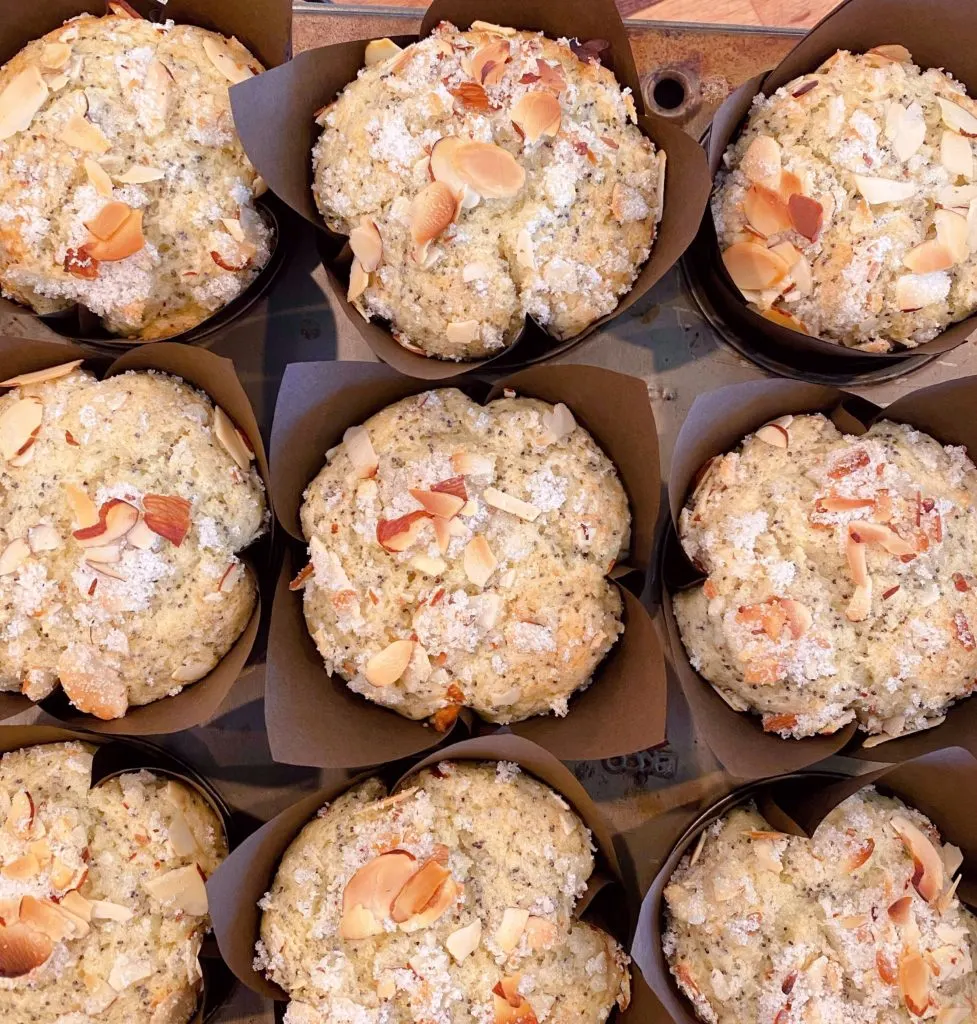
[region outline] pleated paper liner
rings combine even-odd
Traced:
[[[0,726],[0,754],[31,746],[77,741],[95,746],[92,768],[92,788],[125,773],[143,770],[175,779],[191,787],[202,796],[221,820],[230,852],[254,830],[258,822],[231,809],[213,785],[190,765],[163,749],[144,740],[132,739],[125,740],[108,738],[83,731],[49,726]],[[200,962],[203,978],[199,1006],[189,1024],[202,1024],[213,1019],[232,993],[237,980],[221,958],[213,936],[207,936],[200,953]]]
[[[286,370],[279,393],[272,435],[273,490],[280,522],[293,541],[282,565],[269,635],[265,709],[271,749],[276,760],[301,765],[359,767],[417,754],[442,742],[446,737],[421,721],[413,721],[350,691],[341,676],[329,676],[306,626],[301,592],[289,592],[288,584],[308,560],[298,515],[304,490],[325,463],[324,452],[340,443],[345,431],[403,397],[424,392],[429,385],[378,363],[293,363]],[[646,386],[641,380],[594,367],[558,365],[528,369],[495,382],[469,377],[449,383],[479,402],[501,397],[504,388],[554,403],[563,401],[617,467],[629,499],[632,518],[630,556],[612,574],[624,601],[625,632],[595,673],[591,686],[571,699],[567,717],[539,716],[509,726],[514,733],[530,738],[564,759],[596,758],[631,752],[664,742],[666,688],[661,644],[654,626],[639,597],[651,561],[661,488],[656,428]],[[453,728],[476,728],[474,716],[462,715]],[[498,729],[494,725],[479,722],[477,728]]]
[[[682,857],[692,849],[703,831],[732,809],[753,800],[775,830],[798,836],[811,836],[829,811],[866,786],[873,785],[924,813],[936,826],[944,842],[960,846],[964,859],[958,897],[970,908],[977,907],[977,820],[971,811],[977,796],[977,761],[970,752],[952,746],[897,765],[852,777],[826,771],[806,771],[758,781],[742,787],[714,805],[683,833],[643,900],[631,954],[660,1002],[660,1009],[646,1018],[647,1024],[700,1024],[691,1005],[672,980],[662,945],[666,925],[664,891]]]
[[[291,0],[127,0],[128,5],[150,22],[160,23],[168,19],[180,24],[191,24],[237,38],[269,69],[286,63],[291,53]],[[266,266],[239,296],[194,327],[161,340],[185,343],[212,343],[221,332],[240,317],[268,291],[283,262],[289,214],[272,195],[257,201],[256,208],[274,233],[272,253]],[[12,4],[0,23],[0,66],[8,61],[28,43],[59,27],[63,22],[83,14],[99,16],[109,13],[107,0],[45,0],[39,3]],[[100,318],[79,303],[60,313],[40,317],[28,307],[0,297],[0,314],[30,315],[56,335],[95,351],[113,352],[149,343],[109,333],[102,325]]]
[[[759,75],[740,86],[716,112],[706,142],[710,173],[714,178],[721,167],[723,153],[742,128],[755,95],[769,95],[794,78],[813,71],[839,48],[860,53],[882,44],[903,44],[920,67],[942,68],[965,85],[970,96],[977,96],[977,26],[968,5],[951,0],[934,0],[923,5],[899,0],[848,0],[822,19],[772,72]],[[803,379],[835,384],[875,382],[900,375],[961,344],[977,329],[977,314],[949,326],[931,342],[889,353],[867,353],[799,333],[773,323],[750,310],[722,264],[711,214],[708,210],[685,262],[695,297],[702,296],[703,313],[740,352],[769,369]]]
[[[404,349],[381,321],[366,322],[346,298],[351,257],[344,238],[327,230],[312,196],[311,151],[320,131],[314,120],[315,112],[333,100],[364,65],[366,40],[336,44],[304,52],[282,67],[234,87],[231,92],[235,121],[249,158],[275,194],[323,233],[319,244],[330,288],[358,334],[378,357],[408,375],[431,381],[442,380],[489,365],[508,368],[558,355],[580,343],[643,296],[674,265],[693,238],[706,205],[710,184],[704,153],[695,140],[667,120],[644,113],[640,84],[625,26],[613,0],[579,0],[563,3],[535,0],[434,0],[424,17],[419,36],[399,36],[394,40],[403,47],[430,33],[444,19],[465,30],[475,19],[544,33],[548,36],[607,41],[608,47],[600,56],[622,85],[631,88],[641,131],[667,154],[664,212],[652,251],[630,291],[622,299],[615,310],[572,338],[562,341],[549,337],[531,318],[510,347],[494,357],[457,362],[426,357]]]
[[[0,380],[84,357],[83,368],[105,377],[133,370],[156,370],[176,376],[206,393],[240,427],[255,454],[255,463],[265,485],[269,511],[272,506],[267,459],[254,411],[231,361],[204,350],[166,341],[134,349],[112,361],[103,356],[93,356],[75,345],[13,338],[0,338]],[[179,694],[137,707],[131,707],[123,718],[107,721],[76,711],[60,689],[39,704],[47,713],[73,727],[104,734],[125,735],[147,735],[171,733],[201,725],[213,717],[247,662],[257,634],[261,610],[260,597],[244,631],[217,666],[200,681],[187,685]],[[28,697],[13,693],[0,693],[0,721],[33,707]],[[268,558],[269,539],[262,539],[245,557],[249,570],[255,573],[259,560]]]

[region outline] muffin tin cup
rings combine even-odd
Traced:
[[[92,788],[123,773],[147,770],[154,774],[173,778],[190,786],[202,796],[221,820],[229,851],[233,851],[238,844],[255,829],[253,820],[232,810],[212,784],[192,767],[166,750],[144,740],[133,739],[121,740],[94,735],[88,732],[49,726],[14,726],[0,725],[0,755],[26,747],[76,741],[96,746],[92,768]],[[200,956],[203,986],[198,1008],[188,1024],[201,1024],[214,1018],[217,1012],[228,1000],[236,983],[234,975],[224,963],[211,940],[205,940]]]
[[[574,775],[552,755],[529,740],[515,735],[496,735],[451,744],[417,762],[400,776],[389,766],[310,794],[278,815],[243,842],[207,883],[214,929],[223,959],[238,980],[255,992],[277,1002],[287,1002],[288,994],[253,968],[255,944],[260,934],[259,900],[269,891],[283,854],[321,807],[373,773],[382,775],[389,784],[391,794],[406,785],[419,770],[444,761],[511,761],[564,797],[592,832],[596,864],[587,889],[575,908],[575,917],[603,927],[627,949],[628,937],[633,933],[636,907],[625,891],[612,836],[598,809]],[[610,1020],[646,1022],[658,1004],[639,972],[632,966],[632,1001],[626,1012],[615,1011]]]
[[[196,326],[163,339],[140,340],[113,335],[103,327],[100,318],[79,303],[62,312],[44,316],[34,313],[28,306],[0,297],[0,313],[19,316],[30,315],[54,335],[92,350],[113,353],[159,340],[186,343],[212,343],[216,336],[242,317],[268,290],[284,261],[287,214],[273,196],[257,201],[257,208],[274,232],[274,243],[268,263],[241,294]],[[292,7],[288,0],[168,0],[127,0],[127,4],[149,21],[162,22],[168,19],[180,24],[189,24],[237,38],[269,69],[286,63],[291,53]],[[30,42],[52,31],[69,19],[85,14],[100,16],[109,13],[107,0],[47,0],[43,3],[20,5],[0,23],[0,66],[8,61]]]
[[[855,777],[827,771],[805,771],[757,781],[738,789],[709,808],[681,835],[643,900],[631,954],[661,1004],[661,1012],[645,1018],[649,1024],[699,1024],[691,1005],[673,981],[661,946],[666,927],[664,892],[676,867],[707,827],[734,808],[753,800],[775,830],[809,838],[832,808],[868,785],[876,785],[880,792],[894,796],[927,815],[939,830],[943,841],[959,845],[964,857],[958,896],[969,908],[977,907],[977,818],[970,812],[977,795],[977,762],[971,753],[958,747],[950,747]]]
[[[268,646],[265,709],[271,752],[276,761],[312,766],[358,767],[418,754],[443,742],[447,736],[351,692],[342,677],[328,675],[304,620],[302,594],[287,587],[308,559],[299,517],[304,490],[324,465],[324,452],[341,442],[345,430],[402,398],[425,391],[427,385],[378,363],[297,363],[287,367],[279,393],[272,434],[273,491],[280,522],[293,541],[285,555],[274,602]],[[652,557],[660,493],[659,458],[655,422],[646,387],[643,381],[596,367],[557,365],[524,370],[495,382],[467,377],[450,383],[478,402],[499,398],[505,388],[553,403],[563,401],[616,465],[628,496],[632,519],[630,555],[612,574],[624,602],[625,632],[595,672],[592,686],[572,697],[567,717],[538,716],[508,727],[566,759],[610,757],[657,745],[664,741],[666,688],[661,641],[639,598]],[[499,729],[465,711],[455,724],[456,729]]]
[[[613,0],[591,0],[587,3],[560,4],[542,0],[434,0],[424,16],[419,35],[396,36],[393,40],[404,47],[428,35],[443,19],[465,29],[476,19],[543,33],[552,38],[598,39],[609,44],[601,57],[623,86],[631,88],[641,131],[667,154],[664,212],[652,251],[632,287],[613,311],[568,340],[551,339],[531,318],[509,347],[493,357],[459,362],[423,356],[401,346],[382,322],[367,322],[346,298],[351,254],[344,237],[327,230],[312,195],[311,151],[320,131],[314,120],[315,112],[332,101],[364,66],[365,40],[330,45],[302,53],[283,66],[232,88],[231,99],[236,125],[249,158],[268,183],[271,190],[322,233],[320,251],[331,291],[356,331],[378,357],[408,375],[427,380],[441,380],[491,364],[496,370],[556,356],[579,344],[600,327],[633,305],[674,265],[694,237],[707,203],[710,184],[704,153],[694,139],[666,119],[644,113],[641,88],[626,30]]]
[[[748,779],[801,769],[844,749],[845,754],[870,760],[900,761],[956,744],[977,754],[977,699],[965,698],[952,705],[942,725],[866,748],[861,743],[867,734],[856,731],[854,723],[831,735],[794,740],[763,732],[758,714],[734,711],[706,680],[693,669],[682,642],[671,601],[671,593],[701,583],[705,577],[686,556],[678,540],[678,519],[701,468],[712,458],[734,449],[745,435],[780,415],[822,412],[844,433],[860,435],[880,418],[908,424],[944,444],[961,445],[977,453],[977,422],[971,413],[977,402],[977,377],[969,376],[912,392],[883,409],[854,394],[829,387],[784,380],[763,380],[731,385],[697,397],[677,437],[668,484],[671,522],[663,547],[663,609],[668,639],[670,660],[703,738],[731,774]]]
[[[812,72],[839,48],[861,53],[877,45],[901,43],[909,49],[916,64],[924,68],[942,68],[966,86],[969,95],[977,97],[977,45],[977,28],[966,6],[952,0],[937,0],[921,5],[898,0],[846,0],[810,31],[773,71],[750,79],[731,94],[714,116],[706,144],[710,173],[714,178],[722,167],[723,154],[742,128],[756,94],[770,95],[796,77]],[[940,355],[963,343],[977,328],[977,314],[949,326],[933,340],[919,346],[888,353],[866,353],[782,327],[751,311],[723,265],[711,214],[708,210],[685,262],[695,292],[702,292],[709,319],[716,318],[739,337],[738,348],[765,366],[772,359],[787,364],[799,378],[873,373],[890,369],[898,373],[901,362],[911,361],[904,369],[919,367],[921,357]]]
[[[264,483],[270,512],[271,504],[268,463],[254,411],[231,361],[205,350],[167,341],[132,350],[112,361],[103,356],[93,356],[77,346],[18,338],[0,338],[0,380],[77,359],[85,359],[83,367],[104,378],[132,370],[155,370],[182,378],[186,383],[200,389],[225,411],[246,436],[255,456],[255,464]],[[255,608],[244,630],[216,667],[200,681],[187,685],[179,694],[141,706],[132,706],[123,718],[105,721],[77,711],[59,689],[38,704],[46,713],[68,725],[94,733],[135,736],[172,733],[200,725],[212,718],[246,664],[257,635],[261,611],[260,593]],[[0,693],[0,722],[32,707],[34,703],[21,694]],[[259,541],[251,560],[244,559],[253,573],[257,551],[268,542]]]

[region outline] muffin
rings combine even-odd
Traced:
[[[285,853],[269,893],[265,894],[255,966],[290,995],[285,1024],[317,1024],[321,1021],[463,1024],[572,1021],[576,1024],[602,1024],[616,1004],[625,1009],[629,1000],[628,958],[609,934],[572,916],[594,866],[590,832],[560,796],[510,763],[443,762],[411,779],[409,787],[389,796],[379,779],[367,779],[326,807],[304,828]]]
[[[678,529],[684,550],[708,579],[674,596],[675,616],[692,665],[734,709],[762,715],[764,730],[790,738],[832,733],[851,721],[878,741],[938,725],[953,702],[972,692],[977,669],[975,570],[977,563],[977,472],[963,447],[945,446],[909,426],[881,420],[859,437],[842,434],[824,415],[784,416],[747,436],[736,451],[711,460],[681,515]]]
[[[344,678],[352,691],[414,720],[431,716],[436,728],[447,729],[465,705],[492,722],[507,723],[550,711],[566,715],[568,697],[590,683],[594,670],[622,632],[622,598],[606,575],[629,543],[630,519],[627,498],[614,466],[564,405],[510,395],[481,407],[454,388],[407,397],[347,431],[305,493],[300,515],[311,559],[291,586],[302,589],[306,623],[329,672]]]
[[[243,632],[256,604],[255,580],[236,555],[261,534],[267,515],[262,482],[251,464],[252,453],[231,420],[203,394],[177,378],[156,372],[129,372],[99,381],[75,362],[3,382],[10,390],[0,398],[0,688],[40,700],[60,685],[77,709],[107,720],[123,716],[129,706],[146,704],[175,693],[209,673]]]
[[[108,332],[135,340],[158,339],[192,329],[242,293],[268,261],[274,239],[252,202],[263,186],[245,154],[233,125],[227,87],[263,69],[240,42],[197,27],[145,21],[121,12],[99,18],[83,15],[29,44],[0,69],[0,287],[3,295],[48,316],[80,305],[99,317]]]
[[[0,996],[5,1024],[78,1024],[97,1020],[102,1024],[186,1024],[195,1013],[202,986],[198,954],[209,923],[205,881],[227,854],[222,822],[207,803],[192,787],[142,771],[122,775],[90,789],[92,748],[75,742],[31,747],[5,754],[0,762],[0,863]]]
[[[742,134],[729,148],[711,207],[725,267],[753,310],[777,323],[837,344],[876,353],[910,349],[932,340],[950,324],[970,316],[977,308],[977,176],[971,139],[977,134],[977,104],[946,71],[919,68],[905,47],[891,45],[860,54],[838,51],[813,73],[787,83],[769,97],[757,96]]]
[[[444,21],[429,36],[403,50],[384,38],[367,46],[367,68],[316,118],[323,131],[313,150],[314,196],[328,227],[348,237],[354,255],[348,297],[365,318],[387,320],[399,344],[422,355],[457,361],[492,356],[514,343],[528,315],[556,340],[570,338],[616,308],[651,251],[662,209],[666,156],[636,128],[633,98],[597,60],[568,41],[477,22],[465,32]]]
[[[977,992],[973,961],[977,943],[977,921],[955,896],[962,856],[958,847],[942,843],[936,827],[918,811],[867,786],[835,808],[809,839],[775,832],[753,805],[737,807],[702,832],[698,847],[681,861],[665,891],[667,928],[663,946],[674,978],[701,1020],[714,1024],[766,1021],[788,1024],[908,1024],[924,1017],[941,1023],[970,1021]]]

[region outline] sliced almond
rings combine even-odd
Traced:
[[[134,164],[121,174],[115,176],[116,181],[126,184],[144,184],[165,178],[165,172],[159,168],[140,164]]]
[[[85,226],[94,237],[104,241],[111,238],[123,225],[132,211],[126,203],[119,201],[113,201],[102,206],[95,217],[90,221],[86,222]]]
[[[174,854],[179,857],[191,857],[198,851],[198,845],[192,829],[186,816],[179,807],[175,807],[170,816],[167,829],[167,837]]]
[[[793,638],[797,640],[807,634],[813,624],[813,616],[810,610],[802,603],[791,599],[781,599],[780,604],[787,615],[789,629]]]
[[[786,310],[773,307],[763,309],[759,309],[760,315],[774,323],[792,330],[805,334],[810,333],[806,325],[798,317]]]
[[[28,790],[20,789],[13,794],[4,824],[4,829],[10,834],[22,839],[29,838],[33,829],[35,817],[35,804]]]
[[[522,519],[531,522],[535,521],[541,513],[541,509],[536,506],[515,497],[493,487],[489,487],[484,490],[482,498],[490,506],[517,516]]]
[[[912,63],[913,58],[909,50],[900,44],[884,44],[871,48],[868,52],[881,56],[893,62],[906,63]]]
[[[793,416],[786,415],[763,425],[755,432],[756,438],[772,446],[787,450],[789,446],[789,428],[793,420]]]
[[[475,341],[479,336],[481,324],[477,319],[459,322],[452,322],[447,325],[445,334],[447,340],[453,344],[466,345]]]
[[[221,407],[214,405],[214,431],[218,440],[240,469],[247,470],[254,457],[254,453],[242,434],[233,421]]]
[[[503,38],[494,40],[476,51],[469,60],[469,71],[473,79],[480,84],[489,86],[498,84],[503,76],[506,64],[510,58],[510,46],[508,41]]]
[[[951,210],[936,209],[934,218],[938,241],[951,255],[956,264],[964,261],[970,256],[970,246],[969,241],[970,227],[966,217]]]
[[[407,851],[395,850],[374,858],[356,871],[347,883],[343,893],[343,911],[339,932],[345,938],[359,938],[378,933],[372,930],[374,925],[388,916],[394,900],[417,870],[415,858]]]
[[[172,672],[170,677],[173,681],[183,683],[190,683],[198,681],[208,674],[215,666],[215,661],[211,659],[206,661],[193,661],[183,664]]]
[[[863,544],[877,544],[893,555],[900,557],[914,553],[914,547],[891,528],[886,525],[868,521],[851,521],[848,526],[850,537],[856,538]]]
[[[27,975],[45,963],[50,957],[54,948],[54,943],[48,936],[23,923],[17,922],[6,925],[0,925],[0,978],[15,979]]]
[[[494,939],[504,953],[509,954],[516,948],[525,930],[529,917],[528,910],[509,907],[504,910],[502,920],[494,935]]]
[[[41,871],[41,865],[37,857],[32,853],[28,852],[4,865],[0,872],[2,876],[13,881],[26,882],[38,876]]]
[[[72,51],[70,46],[63,42],[46,43],[42,48],[39,61],[42,67],[51,70],[58,70],[64,67],[71,57]]]
[[[447,185],[455,196],[461,196],[466,186],[466,182],[459,174],[454,163],[454,155],[466,141],[454,136],[445,136],[437,141],[432,148],[430,158],[430,172],[433,179]]]
[[[942,97],[938,97],[943,122],[953,131],[972,138],[977,136],[977,117],[961,106]]]
[[[344,913],[340,921],[339,933],[342,938],[357,941],[383,933],[383,926],[373,913],[364,907],[358,905]]]
[[[203,877],[197,865],[191,864],[152,878],[144,882],[144,887],[151,897],[169,911],[203,918],[208,912],[208,899]]]
[[[84,115],[76,113],[62,126],[59,139],[67,145],[85,152],[101,155],[107,152],[111,147],[111,143],[98,126],[87,119]]]
[[[95,900],[91,902],[91,916],[93,920],[109,920],[121,923],[131,920],[134,915],[130,908],[107,901]]]
[[[456,199],[451,189],[444,182],[434,181],[419,192],[412,202],[410,208],[411,236],[416,246],[424,246],[439,236],[454,220],[456,205]]]
[[[349,285],[347,291],[347,300],[352,303],[364,293],[369,285],[370,281],[370,275],[363,267],[358,260],[354,259],[351,264]]]
[[[456,452],[451,457],[451,464],[455,472],[464,475],[490,475],[494,473],[495,464],[494,459],[476,454],[464,452]]]
[[[776,188],[778,186],[782,168],[782,158],[780,145],[771,136],[759,135],[750,144],[740,163],[740,169],[750,182]]]
[[[499,563],[484,536],[476,535],[466,546],[464,550],[463,563],[465,573],[472,584],[479,587],[484,587]]]
[[[151,96],[154,102],[154,112],[161,121],[168,111],[171,103],[174,89],[174,83],[173,76],[168,67],[158,58],[154,58],[148,64],[142,86],[145,91]]]
[[[747,192],[744,201],[743,212],[751,226],[758,232],[765,237],[788,230],[791,226],[791,220],[787,205],[778,193],[762,186],[753,185]]]
[[[121,549],[120,545],[100,545],[86,548],[85,557],[86,561],[90,562],[103,564],[108,563],[115,563],[121,561]]]
[[[211,33],[206,33],[203,38],[202,45],[207,56],[215,68],[232,84],[237,84],[252,77],[254,73],[247,65],[236,59],[224,40],[215,34]]]
[[[43,417],[43,405],[40,399],[32,395],[7,404],[0,416],[0,455],[9,460],[21,453],[29,444],[41,425]]]
[[[349,238],[349,242],[354,254],[364,269],[369,273],[376,271],[381,263],[383,250],[382,239],[374,222],[368,217],[362,217],[358,226],[351,231]]]
[[[0,576],[9,575],[17,571],[20,567],[30,556],[31,552],[27,541],[22,538],[16,538],[5,546],[0,554]]]
[[[568,436],[575,430],[577,425],[572,413],[564,403],[557,403],[553,408],[543,413],[541,417],[544,429],[540,439],[542,444],[547,445],[555,443]]]
[[[857,532],[849,530],[846,541],[846,554],[850,572],[856,586],[865,586],[869,581],[867,565],[866,543]]]
[[[928,903],[932,903],[941,893],[944,883],[944,866],[938,850],[922,831],[904,816],[896,814],[891,818],[890,823],[893,829],[904,843],[914,862],[915,870],[912,882],[920,896]]]
[[[937,239],[933,239],[923,242],[911,249],[905,256],[903,262],[905,266],[915,274],[923,275],[948,269],[954,265],[954,255],[947,246]]]
[[[390,909],[390,916],[396,923],[403,923],[423,911],[434,898],[438,891],[451,876],[450,871],[435,859],[431,858],[424,863],[405,883],[392,902]]]
[[[846,610],[846,617],[852,622],[864,621],[871,612],[872,598],[872,585],[870,579],[865,584],[857,585],[852,598]]]
[[[418,510],[392,520],[378,520],[376,531],[378,543],[387,550],[393,552],[400,552],[405,550],[417,540],[426,523],[432,520],[431,514],[424,510]],[[438,522],[437,517],[432,522]]]
[[[909,160],[919,149],[925,140],[926,124],[921,106],[914,102],[908,108],[897,102],[892,102],[886,109],[885,133],[892,145],[893,154],[902,162]]]
[[[735,285],[742,290],[760,291],[769,288],[783,281],[788,275],[789,269],[785,261],[766,247],[752,242],[741,242],[734,244],[723,252],[723,262]]]
[[[482,930],[481,921],[477,918],[468,925],[458,929],[450,934],[445,941],[445,947],[456,962],[460,964],[479,947]]]
[[[368,431],[362,424],[348,428],[345,432],[342,441],[344,449],[352,464],[358,478],[363,479],[371,478],[375,475],[379,465],[379,459],[373,445]]]
[[[453,160],[458,176],[482,196],[488,198],[509,198],[519,193],[525,182],[525,171],[510,153],[493,143],[471,141],[459,146],[453,154]]]
[[[69,937],[74,929],[72,923],[65,915],[61,913],[57,905],[47,900],[40,900],[32,896],[25,896],[22,901],[20,909],[20,922],[32,928],[46,936],[55,942],[59,942]]]
[[[130,531],[126,536],[126,544],[139,550],[151,550],[158,535],[148,527],[144,519],[141,518]]]
[[[135,525],[139,518],[139,509],[122,499],[110,499],[101,506],[98,513],[98,521],[93,525],[73,531],[72,537],[83,547],[88,548],[100,547],[122,539]]]
[[[912,906],[913,898],[910,896],[904,896],[893,902],[888,908],[888,915],[892,921],[901,926],[905,925],[910,921],[912,914]]]
[[[142,250],[146,242],[142,230],[143,210],[132,210],[118,229],[107,239],[96,238],[86,243],[85,249],[89,257],[95,260],[110,262],[119,261],[127,258]]]
[[[898,976],[899,988],[906,1008],[915,1016],[920,1017],[927,1011],[930,999],[930,969],[922,955],[915,951],[907,951],[900,959]]]
[[[381,38],[367,43],[364,56],[365,67],[372,67],[402,53],[404,49],[388,38]]]
[[[113,188],[111,179],[107,172],[94,160],[90,157],[86,157],[83,162],[84,167],[89,181],[95,189],[97,194],[105,198],[111,198]]]
[[[818,237],[822,227],[824,215],[824,208],[821,203],[812,198],[795,193],[790,196],[788,203],[789,217],[794,230],[811,241],[815,241]]]
[[[543,135],[552,137],[558,134],[561,124],[561,108],[559,100],[552,92],[533,90],[526,93],[511,110],[510,117],[528,142],[532,144],[538,141]]]
[[[874,226],[875,221],[868,204],[862,197],[856,200],[851,219],[851,228],[854,233],[863,233],[871,230]]]
[[[401,639],[394,641],[381,651],[370,658],[363,670],[363,674],[372,685],[378,687],[383,687],[393,684],[404,674],[413,656],[414,641]]]
[[[92,904],[76,890],[71,890],[64,895],[61,899],[60,906],[72,914],[86,922],[90,922],[92,915]]]
[[[412,568],[428,576],[435,577],[439,576],[445,572],[447,568],[447,563],[441,558],[434,558],[425,554],[414,555],[409,564]]]
[[[517,975],[504,978],[493,988],[493,1016],[494,1024],[537,1024],[537,1018],[532,1008],[526,999],[518,992],[518,986],[521,976]]]
[[[432,491],[416,489],[410,489],[410,494],[432,515],[445,519],[450,519],[456,515],[465,504],[465,499],[454,494],[441,491]]]
[[[974,178],[974,159],[972,147],[969,139],[951,130],[944,130],[941,137],[940,154],[941,163],[952,177],[963,177],[970,181]]]
[[[915,195],[916,187],[914,183],[898,181],[890,179],[854,174],[856,186],[864,199],[871,205],[877,205],[885,203],[906,201]]]
[[[536,268],[534,245],[532,237],[527,229],[521,229],[517,235],[516,242],[516,261],[518,265],[526,269],[532,270]]]
[[[34,65],[30,65],[11,79],[0,94],[0,142],[21,131],[27,130],[48,96],[49,90],[38,68]]]
[[[11,387],[32,385],[60,378],[66,376],[79,366],[83,360],[79,359],[51,367],[18,375],[0,383],[0,387]]]
[[[67,499],[72,511],[73,518],[76,528],[90,528],[99,522],[99,514],[98,509],[86,492],[76,485],[72,484],[65,484],[65,490]]]

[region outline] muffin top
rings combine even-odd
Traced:
[[[0,400],[0,689],[17,690],[38,701],[60,684],[77,709],[107,719],[121,717],[129,706],[144,704],[178,692],[210,671],[242,632],[257,601],[254,579],[236,555],[260,535],[267,515],[262,482],[250,463],[253,456],[233,422],[207,396],[174,377],[155,372],[129,372],[100,381],[73,363],[6,381],[12,388]]]
[[[890,738],[940,724],[951,702],[972,693],[977,666],[977,647],[972,630],[977,624],[977,522],[977,471],[963,447],[945,446],[909,426],[881,420],[859,437],[841,434],[823,414],[782,417],[747,436],[737,451],[712,459],[680,518],[680,536],[685,551],[707,577],[704,583],[674,595],[675,614],[692,664],[734,708],[762,714],[764,729],[791,738],[833,732],[854,719],[863,731]]]
[[[477,22],[465,33],[446,22],[403,52],[388,39],[369,44],[366,69],[317,118],[324,131],[313,149],[314,197],[329,227],[348,236],[355,256],[348,295],[364,317],[387,320],[400,344],[423,355],[456,360],[492,356],[511,344],[530,315],[554,338],[567,339],[614,310],[649,254],[661,214],[666,156],[638,131],[632,97],[596,59],[576,55],[569,41]]]
[[[605,576],[629,542],[630,521],[627,499],[612,463],[564,405],[512,396],[480,406],[456,389],[444,389],[405,398],[348,431],[306,491],[300,517],[312,559],[292,586],[303,587],[306,622],[329,671],[341,674],[353,691],[417,720],[431,715],[437,728],[447,728],[465,704],[490,721],[510,722],[548,711],[565,715],[570,694],[589,683],[592,673],[622,631],[620,594]]]
[[[271,890],[260,903],[263,913],[255,966],[290,994],[286,1024],[316,1024],[322,1020],[398,1024],[515,1024],[528,1021],[602,1024],[616,1004],[626,1008],[629,998],[628,958],[608,934],[572,916],[594,866],[590,833],[563,798],[510,763],[443,762],[414,776],[407,787],[390,796],[379,779],[367,779],[321,810],[286,850]]]
[[[141,772],[125,774],[91,788],[92,748],[73,742],[31,747],[9,753],[0,760],[0,893],[0,996],[5,1024],[81,1024],[96,1020],[103,1024],[186,1024],[194,1014],[199,999],[201,974],[197,957],[209,922],[205,878],[215,870],[227,853],[222,823],[204,798],[186,784]]]
[[[271,233],[252,203],[261,182],[245,155],[233,125],[227,87],[263,69],[238,41],[193,26],[153,23],[123,14],[99,18],[83,15],[27,45],[0,70],[0,290],[45,316],[80,304],[99,317],[107,331],[132,338],[157,339],[191,329],[241,293],[270,258]]]
[[[977,921],[954,894],[962,858],[959,848],[942,842],[936,827],[920,812],[867,786],[835,808],[809,839],[775,832],[752,804],[735,809],[705,829],[693,851],[682,859],[664,893],[668,923],[663,946],[678,987],[693,1003],[697,1016],[710,1024],[776,1020],[778,1024],[908,1024],[924,1018],[942,1022],[970,1020],[977,991],[973,962],[977,941]]]
[[[813,73],[791,81],[769,97],[756,96],[744,131],[727,151],[712,209],[725,266],[753,309],[784,326],[867,352],[887,352],[921,345],[977,310],[977,187],[972,140],[977,133],[977,102],[943,69],[919,69],[903,46],[882,46],[862,55],[840,50]]]

